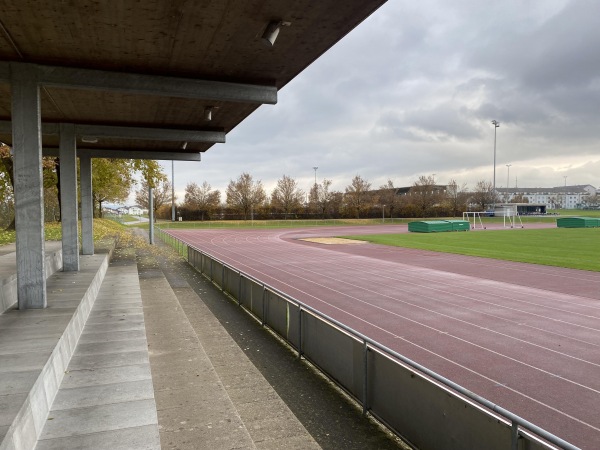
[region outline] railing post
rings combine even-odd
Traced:
[[[262,326],[264,326],[266,322],[266,288],[263,284],[262,301]]]
[[[517,423],[514,421],[512,421],[511,434],[511,450],[518,450],[519,431],[519,427]]]
[[[364,363],[363,372],[363,415],[366,415],[368,410],[368,404],[367,400],[368,392],[368,350],[369,352],[367,341],[362,341],[364,342],[363,357],[363,365]]]
[[[240,272],[238,272],[238,305],[241,305],[242,297],[242,273]]]
[[[298,312],[299,310],[298,317],[298,359],[301,359],[302,355],[302,309],[300,305],[298,305]]]

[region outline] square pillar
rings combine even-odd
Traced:
[[[17,285],[18,305],[19,309],[45,308],[47,304],[46,290],[45,251],[43,191],[41,129],[40,98],[36,67],[26,64],[11,64],[12,126],[14,158],[14,182],[16,239]]]
[[[77,171],[76,148],[75,130],[73,124],[60,124],[60,144],[59,149],[60,171],[61,218],[63,271],[79,271],[78,212],[77,185]]]
[[[92,185],[92,158],[87,154],[79,155],[80,165],[80,181],[81,203],[81,223],[82,245],[82,251],[83,255],[94,255],[93,228],[93,208]]]

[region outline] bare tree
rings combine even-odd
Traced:
[[[333,194],[330,190],[331,185],[332,181],[325,178],[321,184],[314,184],[310,191],[309,198],[310,209],[320,214],[324,218],[326,216],[331,203],[332,202]]]
[[[192,210],[199,211],[201,214],[201,220],[204,220],[204,214],[210,215],[219,207],[221,195],[219,190],[212,190],[211,186],[208,182],[204,181],[202,185],[200,186],[193,182],[188,184],[185,189],[184,206]]]
[[[277,181],[277,184],[272,193],[271,198],[271,207],[276,210],[280,211],[287,215],[291,213],[298,212],[301,208],[305,193],[300,189],[296,180],[284,174],[283,177]]]
[[[380,186],[379,195],[379,202],[387,208],[390,217],[393,217],[394,212],[398,210],[400,205],[400,200],[397,194],[397,189],[391,179],[388,179],[386,184]]]
[[[476,184],[473,192],[471,196],[471,202],[479,206],[482,211],[485,210],[488,205],[491,205],[499,201],[497,194],[494,190],[492,183],[484,180],[479,180]]]
[[[226,193],[226,202],[228,206],[242,213],[245,220],[253,208],[263,203],[266,199],[266,195],[264,189],[260,180],[255,182],[250,174],[246,173],[242,173],[237,180],[230,180]]]
[[[453,216],[458,216],[462,211],[466,211],[467,206],[466,206],[468,199],[469,195],[466,184],[459,185],[453,178],[448,184],[446,190],[446,199],[449,209]]]
[[[420,176],[418,180],[413,185],[410,190],[410,201],[417,209],[422,216],[422,217],[426,217],[430,212],[433,207],[441,203],[443,199],[443,192],[435,183],[434,176]]]
[[[358,218],[360,218],[361,213],[369,209],[372,205],[373,201],[373,197],[370,191],[371,185],[368,181],[364,180],[360,175],[356,175],[353,179],[350,185],[345,188],[344,202],[349,211]]]
[[[170,182],[167,179],[163,179],[162,182],[158,182],[153,189],[153,210],[155,214],[160,207],[170,202],[172,193]],[[140,189],[136,191],[135,200],[139,206],[145,209],[149,209],[149,186],[147,181],[143,180],[141,183]],[[177,198],[175,195],[175,201]]]

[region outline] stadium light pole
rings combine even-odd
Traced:
[[[506,202],[508,202],[509,194],[509,190],[508,192],[509,187],[510,173],[510,168],[512,164],[506,164],[507,170],[507,184],[506,189],[507,187],[506,196]]]
[[[496,120],[492,120],[491,122],[494,126],[494,141],[493,174],[493,186],[494,204],[494,208],[495,210],[496,188],[496,143],[497,129],[500,125],[500,123]]]
[[[317,182],[317,172],[318,168],[319,167],[315,166],[313,168],[315,172],[315,183],[314,183],[316,186]]]

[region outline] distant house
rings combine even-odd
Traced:
[[[587,204],[587,199],[595,195],[597,191],[595,187],[590,185],[576,185],[572,186],[564,186],[549,188],[498,188],[496,189],[501,198],[505,199],[506,202],[510,202],[513,197],[518,197],[521,199],[527,199],[528,203],[539,204],[544,204],[549,209],[579,209]]]
[[[138,216],[143,214],[143,209],[136,205],[133,206],[127,207],[128,211],[128,214]]]

